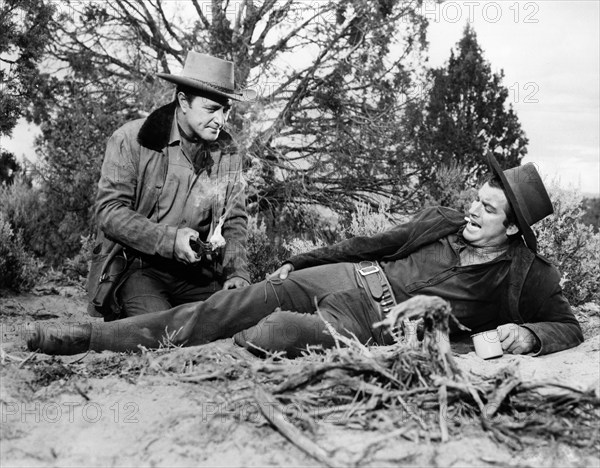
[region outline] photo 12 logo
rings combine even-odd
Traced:
[[[540,102],[538,96],[539,90],[540,92],[540,87],[538,83],[531,81],[523,83],[516,82],[508,88],[510,92],[511,101],[515,103],[536,104]]]
[[[512,21],[518,23],[534,24],[539,22],[538,14],[540,10],[539,2],[509,2],[487,1],[450,1],[440,2],[428,0],[424,2],[421,8],[422,15],[431,22],[438,23],[442,22],[453,23],[465,22],[472,23],[482,22],[493,23],[497,23],[503,19]]]
[[[22,423],[52,423],[67,422],[72,423],[76,422],[98,423],[103,417],[116,423],[138,423],[139,405],[134,402],[116,402],[108,406],[92,402],[83,403],[79,402],[17,402],[3,401],[0,405],[0,419],[3,424],[18,421]]]

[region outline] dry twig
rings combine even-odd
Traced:
[[[255,398],[263,415],[286,439],[313,458],[329,467],[336,467],[340,466],[339,462],[334,462],[328,453],[318,445],[309,439],[291,423],[287,422],[275,399],[266,391],[258,385],[255,390]]]

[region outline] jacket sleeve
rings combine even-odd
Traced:
[[[579,345],[583,340],[583,335],[579,323],[572,312],[569,304],[562,292],[560,285],[560,275],[556,269],[539,258],[536,258],[524,285],[524,291],[520,303],[521,314],[526,323],[520,324],[535,334],[541,345],[537,355],[553,353]]]
[[[223,256],[223,272],[226,279],[234,277],[241,277],[250,283],[250,278],[247,261],[247,217],[246,206],[245,183],[240,168],[238,169],[236,182],[232,185],[232,189],[228,194],[225,206],[231,207],[228,215],[223,224],[223,236],[226,240],[226,244]]]
[[[121,127],[109,139],[99,181],[96,211],[98,225],[108,238],[143,253],[152,255],[157,254],[167,258],[172,258],[173,254],[177,228],[153,222],[146,216],[136,211],[136,193],[141,192],[138,189],[138,171],[141,148],[130,130]],[[159,190],[155,184],[151,184],[155,186],[139,188],[145,191]],[[158,196],[151,194],[147,196]]]
[[[389,230],[368,237],[362,236],[351,238],[330,246],[321,248],[291,258],[285,263],[291,263],[296,270],[325,264],[345,262],[359,262],[365,260],[392,260],[401,258],[420,246],[434,241],[443,236],[456,231],[463,221],[463,215],[453,210],[441,207],[432,207],[424,210],[418,214],[409,222],[396,226]]]
[[[409,236],[409,226],[405,225],[401,225],[387,231],[368,237],[364,236],[360,236],[348,239],[327,247],[323,247],[306,253],[297,255],[288,259],[286,263],[291,263],[296,271],[297,270],[327,264],[345,262],[359,262],[365,260],[371,260],[391,254],[397,250],[399,245],[403,243]]]

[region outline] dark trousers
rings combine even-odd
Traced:
[[[168,310],[141,315],[112,322],[92,324],[91,350],[136,351],[139,344],[153,349],[167,342],[177,345],[197,345],[232,336],[246,330],[238,339],[242,344],[266,349],[287,351],[289,355],[296,355],[308,345],[334,346],[335,341],[325,330],[324,319],[337,331],[347,336],[353,334],[363,343],[373,342],[382,344],[384,337],[380,330],[372,328],[372,324],[381,319],[379,309],[356,272],[354,264],[340,263],[292,272],[286,280],[268,280],[240,289],[218,291],[203,302],[187,303]],[[322,320],[316,313],[317,304]]]
[[[203,301],[222,288],[222,282],[214,275],[213,270],[204,265],[194,266],[188,266],[178,262],[169,260],[157,261],[148,261],[136,257],[128,268],[127,278],[119,289],[117,296],[122,312],[119,318],[130,317],[170,309],[175,306],[187,303]]]

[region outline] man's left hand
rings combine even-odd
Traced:
[[[225,281],[223,285],[223,290],[232,289],[237,289],[245,287],[249,285],[248,281],[242,278],[238,277],[234,277]]]
[[[498,326],[497,329],[503,350],[505,352],[512,354],[525,354],[535,350],[539,345],[538,340],[534,334],[528,329],[513,323]]]

